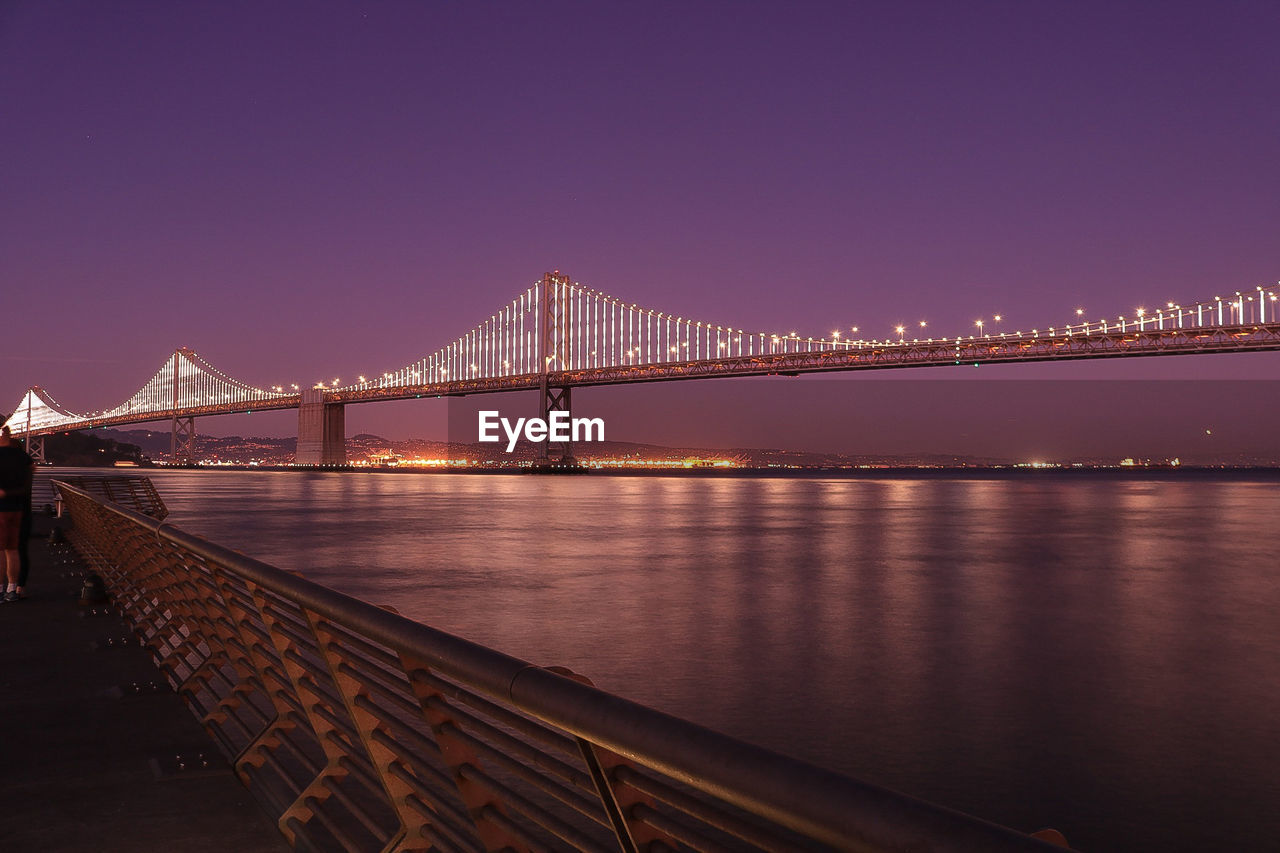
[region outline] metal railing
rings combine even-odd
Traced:
[[[60,482],[58,486],[73,519],[72,541],[106,582],[111,595],[168,679],[229,757],[237,775],[273,813],[290,844],[304,850],[652,850],[871,850],[999,851],[1061,849],[1028,836],[788,758],[601,691],[567,670],[535,666],[321,586]]]
[[[53,484],[53,480],[41,469],[37,467],[32,486],[32,504],[38,510],[42,510],[46,506],[53,506],[59,499],[57,491]]]
[[[61,500],[57,487],[59,483],[74,487],[101,499],[134,509],[142,514],[161,521],[167,517],[168,510],[150,479],[144,476],[100,475],[101,476],[61,476],[49,482],[55,502]]]

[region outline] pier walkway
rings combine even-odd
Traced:
[[[183,701],[173,693],[119,615],[103,606],[83,607],[77,603],[82,568],[69,548],[50,548],[47,537],[55,522],[65,529],[71,521],[37,514],[31,546],[32,566],[27,600],[0,606],[0,849],[8,853],[158,850],[263,853],[289,850],[284,838],[245,789]]]

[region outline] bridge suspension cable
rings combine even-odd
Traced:
[[[212,366],[193,350],[181,348],[174,352],[142,387],[124,402],[110,409],[85,413],[75,413],[60,405],[42,388],[35,386],[27,391],[7,423],[14,433],[93,426],[101,422],[141,422],[184,414],[188,415],[211,409],[218,410],[276,401],[296,396],[277,391],[260,389],[230,377]]]
[[[331,390],[358,393],[374,390],[538,376],[545,372],[565,373],[772,356],[847,351],[922,343],[957,342],[998,338],[1013,341],[1042,338],[1047,335],[1084,336],[1278,322],[1276,292],[1259,287],[1254,292],[1185,305],[1171,303],[1150,312],[1140,308],[1133,316],[1032,329],[1030,334],[993,332],[917,340],[877,340],[831,337],[803,337],[794,332],[780,333],[755,332],[678,316],[630,303],[557,274],[550,274],[453,342],[418,361],[372,379],[364,379]]]

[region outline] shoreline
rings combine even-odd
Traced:
[[[547,472],[524,467],[416,467],[219,465],[215,466],[160,466],[135,468],[55,466],[41,466],[36,472],[45,474],[61,470],[109,472],[115,475],[147,476],[162,471],[207,472],[232,471],[240,472],[393,474],[398,475],[463,475],[574,476],[735,478],[948,479],[1024,479],[1062,477],[1129,479],[1163,479],[1225,477],[1280,481],[1280,466],[1083,466],[1079,467],[977,466],[792,467],[674,468],[633,469],[606,467]]]

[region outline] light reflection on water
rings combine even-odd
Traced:
[[[1022,829],[1056,826],[1083,849],[1272,849],[1280,831],[1280,738],[1275,719],[1280,658],[1280,492],[1274,480],[1203,476],[866,479],[492,476],[160,471],[151,474],[179,526],[438,627],[539,663],[569,665],[606,689],[813,762]]]

